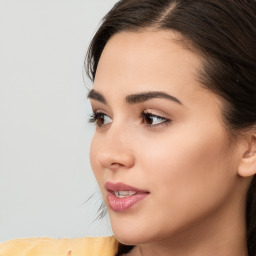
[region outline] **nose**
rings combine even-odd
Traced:
[[[99,165],[103,167],[114,171],[120,169],[127,169],[131,168],[134,164],[135,160],[132,149],[132,138],[128,131],[120,131],[120,129],[109,128],[111,129],[103,136],[102,141],[102,145],[98,153],[98,161]]]

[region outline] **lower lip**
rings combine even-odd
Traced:
[[[133,194],[135,195],[120,198],[109,192],[108,199],[110,207],[113,211],[120,212],[125,211],[129,209],[137,203],[142,200],[150,194],[148,193],[143,193]]]

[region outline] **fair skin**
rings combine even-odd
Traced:
[[[91,148],[91,165],[102,192],[109,214],[114,234],[121,243],[136,245],[129,255],[158,256],[196,256],[201,255],[246,256],[245,200],[251,174],[240,175],[246,168],[241,163],[249,144],[247,137],[241,136],[233,143],[224,124],[221,111],[225,105],[219,97],[203,87],[197,76],[202,68],[201,58],[177,43],[177,35],[171,32],[147,30],[143,32],[124,32],[114,35],[109,41],[104,49],[98,65],[93,91],[89,95],[94,113],[96,113],[96,129]],[[105,187],[106,182],[116,183],[121,182],[147,192],[147,196],[125,211],[112,210],[109,200],[109,194]],[[133,97],[136,94],[151,93],[151,97]],[[127,102],[127,96],[135,99]]]

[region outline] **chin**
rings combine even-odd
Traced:
[[[114,234],[117,240],[121,243],[127,245],[135,245],[147,243],[147,242],[145,238],[145,234],[141,236],[133,233],[127,234],[129,233],[118,232],[114,232]]]
[[[111,218],[110,216],[111,224],[114,235],[119,242],[126,245],[135,245],[143,243],[145,243],[145,236],[146,232],[144,232],[144,230],[141,226],[136,224],[137,223],[130,224],[129,221],[122,220],[122,221],[115,219],[117,218],[111,220]]]
[[[114,235],[119,242],[126,245],[135,245],[151,243],[157,241],[161,240],[163,237],[158,232],[154,232],[150,227],[144,227],[142,222],[138,223],[129,224],[129,222],[113,221],[111,224]]]

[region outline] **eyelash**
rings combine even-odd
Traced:
[[[140,116],[142,122],[141,123],[147,127],[152,128],[156,128],[164,125],[164,126],[168,125],[171,121],[172,120],[161,116],[160,116],[147,112],[142,112]],[[90,117],[89,121],[90,123],[94,123],[96,126],[97,127],[101,128],[102,126],[106,125],[108,125],[101,122],[100,124],[100,117],[104,123],[104,119],[107,115],[105,113],[101,112],[94,112]],[[161,121],[160,123],[156,124],[149,124],[144,121],[147,119],[152,119],[155,118]]]

